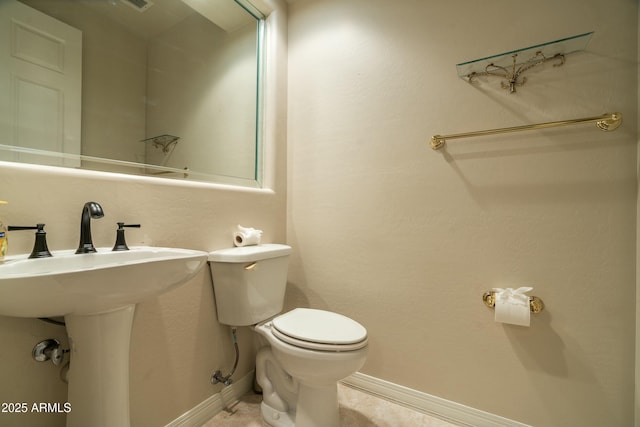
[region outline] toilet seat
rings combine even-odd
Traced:
[[[340,314],[322,310],[302,308],[298,308],[272,319],[272,332],[275,337],[284,342],[295,346],[312,350],[328,351],[333,352],[352,351],[360,349],[367,345],[367,330],[357,322]]]

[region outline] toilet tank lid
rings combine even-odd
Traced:
[[[272,258],[287,256],[291,253],[292,249],[290,246],[282,244],[262,244],[250,246],[221,249],[209,253],[208,261],[221,262],[236,263],[256,261]]]

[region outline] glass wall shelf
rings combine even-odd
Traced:
[[[521,73],[535,66],[551,60],[555,61],[556,66],[564,64],[565,55],[574,52],[584,50],[589,42],[594,32],[586,33],[520,49],[465,62],[456,65],[457,72],[459,77],[468,79],[470,81],[475,77],[485,75],[497,76],[506,79],[507,83],[503,83],[503,87],[508,88],[511,92],[515,92],[515,87],[523,85],[527,78],[520,79]]]

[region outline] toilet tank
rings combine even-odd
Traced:
[[[212,276],[218,320],[222,324],[233,326],[244,326],[256,324],[278,314],[282,310],[287,279],[288,264],[291,247],[286,245],[278,244],[264,244],[253,246],[237,247],[219,250],[210,253],[208,258]]]

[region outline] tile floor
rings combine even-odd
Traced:
[[[340,384],[338,390],[342,427],[395,427],[399,426],[408,427],[458,427],[453,424],[425,414],[404,407],[399,405]],[[263,425],[260,413],[261,396],[252,393],[244,396],[238,401],[208,421],[201,427],[262,427]]]

